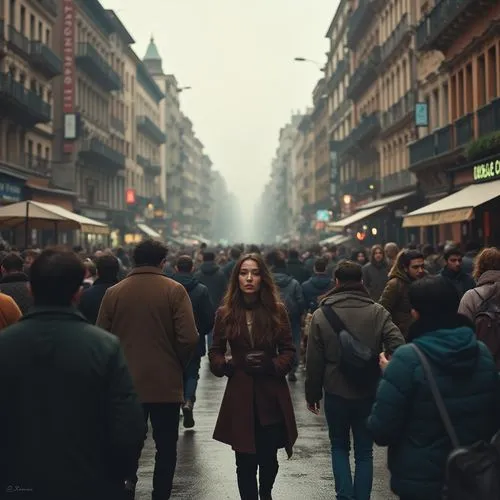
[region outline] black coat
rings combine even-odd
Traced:
[[[287,262],[287,273],[301,284],[302,284],[306,281],[311,277],[311,273],[306,268],[305,264],[298,259],[289,259]]]
[[[3,330],[0,341],[0,491],[4,493],[11,484],[33,490],[33,499],[78,500],[115,498],[125,479],[133,473],[144,440],[144,418],[119,341],[116,337],[88,323],[82,315],[73,308],[34,308],[16,324]]]
[[[28,277],[23,271],[6,275],[0,280],[0,292],[10,296],[16,303],[23,314],[26,314],[33,304],[33,299],[28,287]]]
[[[96,324],[100,306],[107,289],[117,283],[117,281],[109,282],[97,279],[92,286],[86,289],[82,294],[79,305],[79,309],[89,322],[93,324]]]
[[[199,282],[191,273],[175,273],[172,277],[172,279],[183,285],[189,296],[192,304],[194,317],[199,335],[199,341],[198,354],[203,357],[206,353],[206,341],[205,337],[212,331],[215,319],[215,309],[212,303],[207,287]]]
[[[226,291],[228,282],[221,268],[213,261],[209,261],[202,263],[194,275],[197,280],[208,288],[208,291],[213,304],[215,308],[218,308],[221,304]]]

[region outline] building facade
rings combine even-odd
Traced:
[[[461,2],[453,0],[447,2],[420,2],[420,18],[416,31],[416,47],[422,62],[419,68],[419,97],[428,110],[428,127],[420,127],[418,139],[410,145],[410,168],[416,173],[426,198],[427,206],[407,215],[404,225],[409,228],[418,228],[420,241],[443,242],[449,240],[460,242],[472,240],[484,245],[500,243],[500,225],[495,215],[499,209],[500,149],[499,131],[500,123],[500,4],[493,0],[483,2],[481,10],[473,1]]]
[[[74,186],[59,185],[60,179],[53,172],[54,159],[53,136],[56,126],[54,119],[54,79],[62,74],[63,66],[57,45],[56,35],[60,6],[53,0],[34,2],[26,0],[0,1],[0,205],[28,199],[57,203],[72,211],[74,199]],[[15,244],[24,245],[24,241],[18,240]],[[25,243],[35,243],[36,239]]]
[[[123,136],[111,127],[115,94],[122,92],[125,76],[125,62],[116,56],[111,38],[117,27],[110,15],[97,0],[64,0],[62,4],[64,11],[60,17],[55,36],[55,45],[63,50],[64,78],[60,78],[54,86],[54,102],[57,112],[54,117],[55,133],[55,155],[59,163],[70,166],[67,172],[74,172],[74,184],[77,195],[76,210],[83,215],[108,224],[112,230],[112,243],[119,243],[127,229],[127,218],[125,198],[126,145]],[[67,117],[76,116],[76,124],[68,128]],[[93,235],[88,234],[85,243],[90,244],[97,242]]]

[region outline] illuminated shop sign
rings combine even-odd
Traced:
[[[485,181],[500,178],[500,157],[499,159],[488,161],[474,165],[473,168],[473,177],[474,181]]]

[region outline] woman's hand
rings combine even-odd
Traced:
[[[380,369],[384,372],[388,365],[390,361],[390,355],[387,359],[385,352],[381,352],[379,356],[379,363]]]

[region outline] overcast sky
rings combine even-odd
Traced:
[[[276,149],[279,130],[290,118],[292,111],[303,110],[311,103],[311,92],[321,73],[313,64],[292,62],[295,56],[302,56],[324,63],[328,46],[325,34],[337,7],[337,0],[192,0],[101,0],[104,7],[114,9],[136,41],[135,49],[139,57],[143,57],[152,33],[163,58],[164,72],[175,74],[181,86],[188,85],[194,88],[182,94],[181,104],[184,112],[192,119],[197,134],[214,163],[214,167],[222,172],[230,188],[240,199],[246,213],[250,216],[270,172],[270,164]]]

